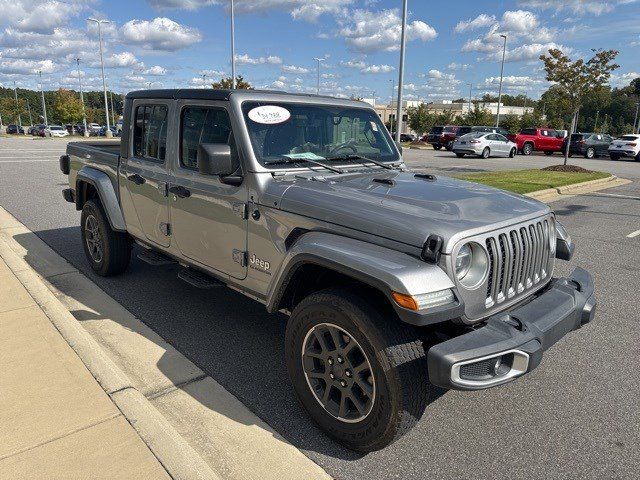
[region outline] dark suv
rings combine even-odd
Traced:
[[[6,127],[6,133],[9,134],[24,134],[24,130],[22,126],[17,125],[13,124],[11,124]]]
[[[576,155],[582,155],[586,158],[590,159],[602,155],[608,155],[608,149],[613,140],[613,139],[610,135],[598,133],[573,133],[571,137],[569,148],[569,156]],[[564,140],[563,152],[566,147],[566,143],[567,139]]]
[[[458,126],[449,125],[447,126],[434,126],[426,137],[426,141],[433,146],[435,150],[439,150],[444,146],[447,150],[451,150],[454,141],[457,135]]]

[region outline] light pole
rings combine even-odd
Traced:
[[[116,120],[115,122],[115,113],[113,103],[113,93],[111,89],[109,91],[110,102],[111,114],[112,123],[115,127]]]
[[[499,88],[499,92],[497,109],[496,124],[496,128],[499,127],[500,115],[501,98],[503,79],[504,66],[506,50],[506,46],[507,36],[504,34],[499,35],[504,39],[503,48],[501,68]]]
[[[107,96],[106,84],[104,70],[103,51],[101,29],[101,23],[111,23],[106,20],[100,20],[92,18],[87,18],[88,21],[94,22],[98,25],[99,39],[99,45],[101,65],[102,78],[105,109],[106,123],[106,129],[105,136],[108,138],[112,137],[112,133],[110,129],[109,112]]]
[[[314,57],[314,59],[317,63],[317,95],[319,95],[320,91],[320,64],[323,60],[324,62],[324,58],[320,58]]]
[[[633,133],[637,133],[640,129],[640,125],[637,125],[639,109],[640,109],[640,102],[638,102],[636,106],[637,106],[635,114],[634,122],[633,127]]]
[[[467,83],[467,84],[469,87],[469,94],[468,109],[468,113],[472,112],[471,111],[472,95],[472,83]]]
[[[16,81],[14,79],[14,95],[16,107],[16,110],[18,114],[18,124],[20,128],[21,126],[21,120],[20,109],[18,100],[17,93]]]
[[[398,89],[398,100],[396,112],[396,126],[395,139],[399,144],[402,125],[402,99],[403,81],[405,57],[406,35],[407,13],[407,0],[403,0],[402,26],[401,33],[400,55]]]
[[[42,103],[43,117],[45,127],[46,126],[48,126],[48,123],[46,109],[45,97],[44,96],[42,78],[42,73],[39,69],[38,73],[40,81],[40,87]]]
[[[28,99],[27,100],[27,104],[29,117],[29,121],[30,125],[33,125],[32,118],[31,110],[30,109],[30,105]],[[0,123],[1,125],[1,121]]]
[[[80,65],[80,58],[76,58],[77,67],[79,84],[80,93],[80,97],[82,105],[83,125],[83,136],[88,138],[89,134],[87,130],[87,126],[85,108],[81,78]]]
[[[232,89],[236,89],[236,84],[235,61],[235,27],[234,4],[234,0],[231,0],[230,3],[231,31],[231,67],[232,85]]]

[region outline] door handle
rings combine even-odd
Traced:
[[[180,186],[174,185],[169,188],[169,192],[181,198],[186,198],[190,197],[191,193],[188,189],[182,186]]]
[[[141,176],[137,174],[134,174],[127,177],[128,179],[137,185],[141,185],[145,183],[145,179]]]

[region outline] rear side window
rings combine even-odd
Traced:
[[[439,134],[443,132],[444,128],[441,126],[433,126],[430,132],[432,134]]]
[[[203,144],[230,144],[231,128],[229,116],[226,110],[220,108],[204,107],[188,107],[183,109],[181,121],[181,145],[180,149],[181,153],[180,158],[181,165],[186,168],[196,170],[198,169],[197,158],[198,145]]]
[[[521,132],[521,134],[526,135],[534,135],[534,137],[537,133],[536,129],[523,129]]]
[[[167,113],[167,105],[140,105],[136,107],[134,130],[133,134],[134,154],[137,157],[160,161],[164,161],[166,156]]]

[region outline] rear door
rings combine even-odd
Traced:
[[[138,228],[140,232],[131,232],[152,243],[165,247],[169,246],[170,242],[168,198],[167,194],[168,172],[166,163],[167,151],[167,134],[170,104],[168,100],[151,100],[142,99],[134,101],[131,120],[132,130],[129,145],[128,158],[123,158],[121,164],[121,180],[125,185],[120,189],[126,193],[122,200],[124,213],[128,217],[127,224]],[[135,215],[135,219],[130,218]]]
[[[497,133],[493,135],[496,138],[495,143],[500,146],[499,147],[500,154],[506,156],[510,153],[510,148],[508,139],[504,136],[500,134]]]
[[[247,215],[247,204],[248,194],[246,182],[239,186],[224,184],[218,176],[203,175],[198,172],[197,153],[199,144],[229,144],[233,155],[239,155],[234,141],[228,102],[213,102],[199,103],[192,101],[183,101],[178,104],[180,110],[179,149],[177,156],[172,162],[173,174],[171,190],[179,189],[177,193],[169,192],[171,208],[172,235],[176,245],[184,256],[204,266],[239,279],[246,277]]]

